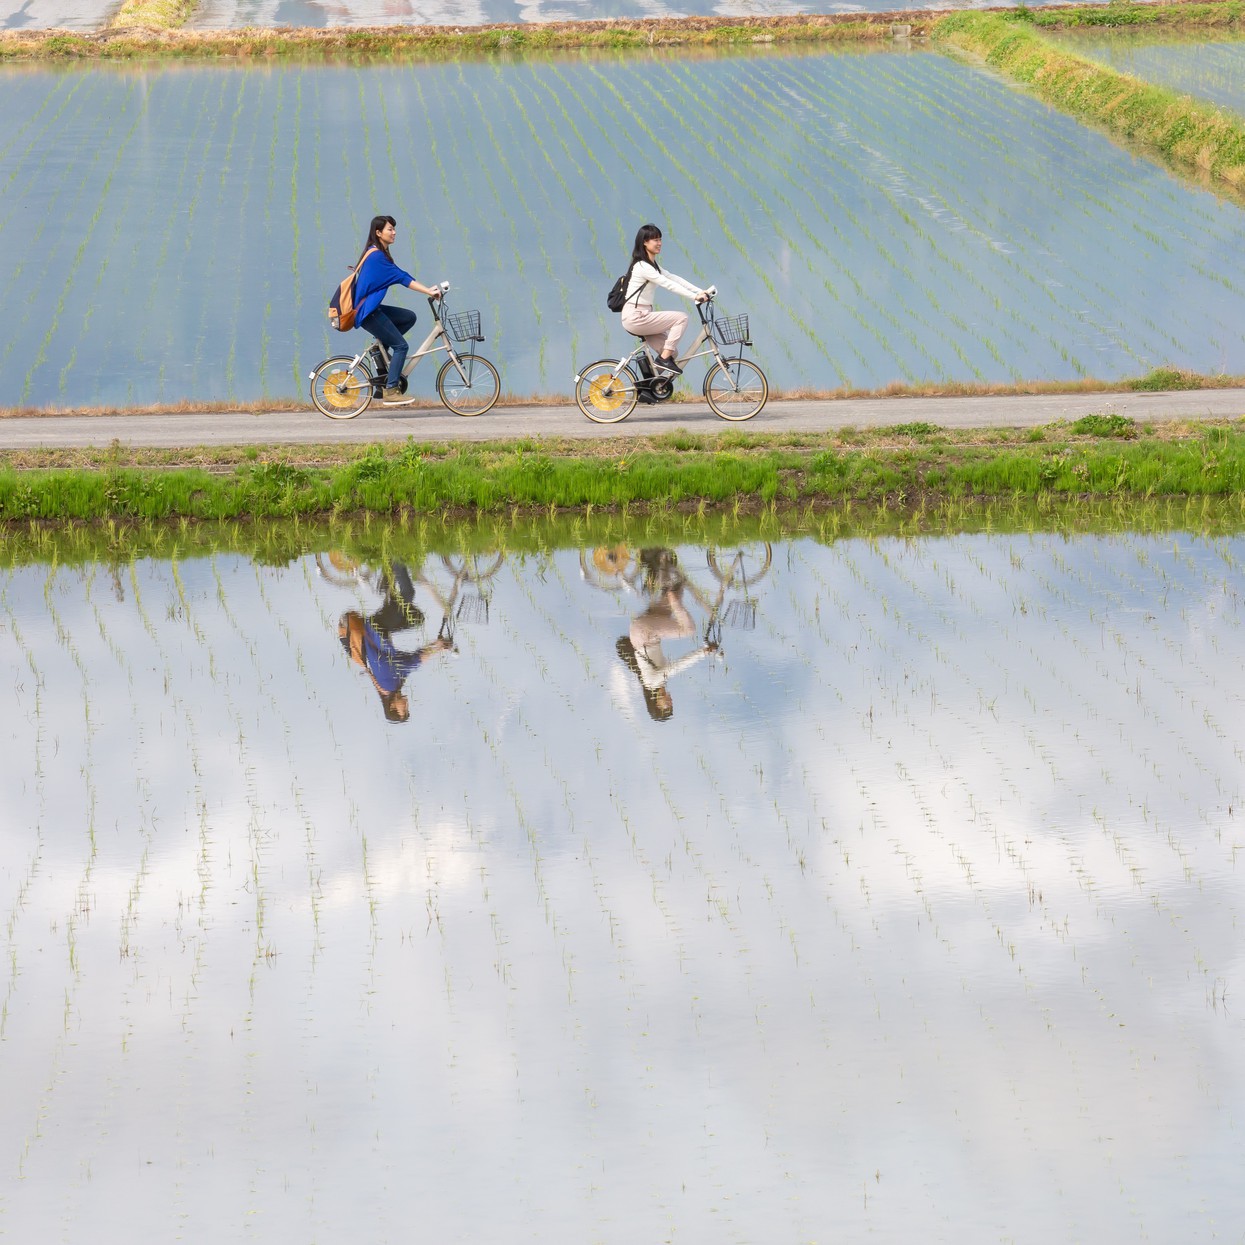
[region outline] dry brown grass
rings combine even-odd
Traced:
[[[1144,378],[1113,381],[1084,378],[1072,380],[1035,380],[1010,383],[930,382],[916,385],[897,382],[873,389],[849,387],[827,389],[808,386],[771,391],[769,402],[798,401],[839,401],[896,398],[984,397],[1133,392],[1148,388]],[[0,407],[0,419],[27,418],[194,415],[198,414],[308,412],[314,409],[303,399],[273,399],[258,403],[191,401],[130,407]],[[1245,388],[1245,376],[1224,374],[1211,376],[1175,370],[1170,374],[1181,382],[1164,388],[1181,389],[1212,389]],[[498,406],[513,408],[573,408],[573,402],[562,394],[513,395],[502,393]],[[404,410],[442,410],[442,404],[435,398],[417,399]],[[698,392],[680,391],[674,402],[698,403],[703,400]]]

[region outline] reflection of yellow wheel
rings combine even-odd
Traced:
[[[597,570],[605,574],[620,574],[630,565],[632,558],[626,545],[620,544],[612,547],[598,547],[594,549],[592,556],[593,563]]]
[[[357,569],[359,565],[358,560],[340,550],[332,550],[327,555],[329,563],[337,570],[344,573],[350,573]]]
[[[327,581],[339,587],[352,588],[367,574],[366,568],[359,560],[336,548],[325,553],[316,553],[315,558],[318,573]]]

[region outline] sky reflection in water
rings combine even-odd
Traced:
[[[623,660],[618,644],[664,628],[667,661],[700,651],[719,588],[703,549],[572,551],[410,565],[422,628],[387,628],[408,593],[391,567],[389,612],[375,625],[383,580],[328,555],[273,569],[233,556],[108,568],[30,567],[0,576],[0,644],[8,702],[0,807],[0,912],[6,931],[0,1018],[0,1225],[18,1240],[91,1227],[94,1239],[360,1239],[513,1240],[739,1240],[951,1236],[961,1239],[1202,1239],[1245,1214],[1238,1178],[1245,1086],[1239,1013],[1242,815],[1240,574],[1245,538],[1012,535],[777,544],[748,546],[754,588],[723,593],[707,653],[668,677],[669,719],[649,713],[661,661]],[[430,651],[404,681],[411,721],[387,723],[379,693],[337,638],[350,610],[406,653],[434,643],[445,603],[457,652]]]

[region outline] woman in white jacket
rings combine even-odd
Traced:
[[[683,371],[676,360],[677,346],[687,326],[689,317],[685,312],[656,312],[652,304],[652,286],[657,285],[698,302],[709,297],[705,291],[673,273],[662,271],[656,261],[662,247],[662,233],[655,224],[645,224],[637,231],[627,286],[627,296],[621,315],[622,326],[629,332],[642,338],[658,357],[658,365],[669,373],[679,374]]]

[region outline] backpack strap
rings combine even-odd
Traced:
[[[628,268],[624,285],[624,289],[630,284],[630,280],[635,266],[640,261],[633,259]],[[634,298],[637,306],[640,293],[644,287],[642,285]],[[631,299],[624,299],[624,308],[626,304]]]

